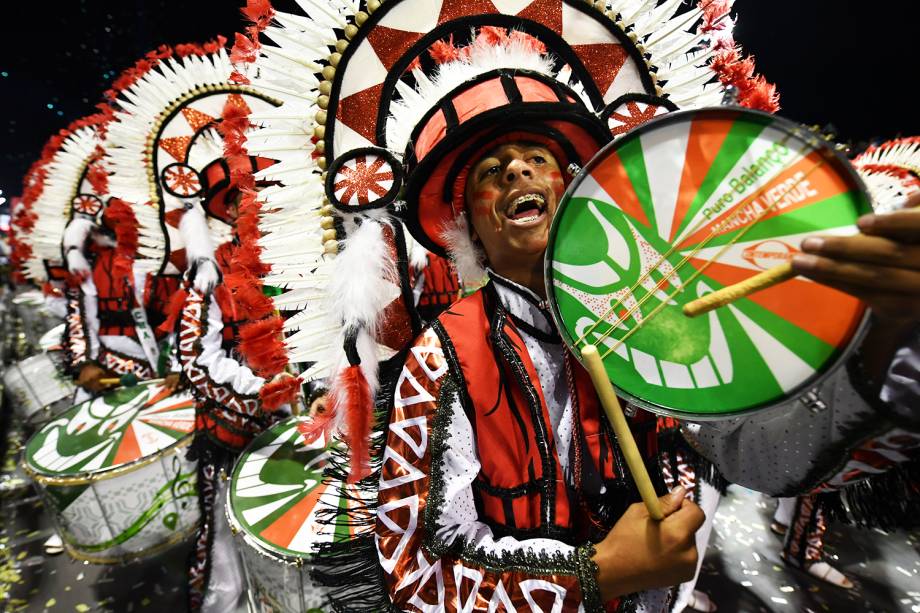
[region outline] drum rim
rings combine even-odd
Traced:
[[[551,281],[552,261],[550,256],[555,245],[562,212],[571,200],[570,195],[579,188],[589,172],[600,163],[602,155],[618,149],[627,138],[634,139],[649,131],[696,116],[734,113],[767,119],[771,124],[809,144],[813,144],[802,131],[808,131],[807,127],[786,118],[761,111],[733,105],[723,105],[670,112],[653,118],[606,145],[581,169],[565,191],[550,227],[543,265],[545,290],[551,316],[567,349],[579,363],[583,364],[580,354],[572,349],[574,345],[563,323]],[[753,415],[765,415],[780,408],[799,397],[803,392],[820,386],[854,354],[868,329],[871,316],[869,307],[863,303],[863,313],[848,342],[833,359],[827,361],[822,371],[817,373],[777,399],[735,411],[712,414],[699,414],[667,408],[637,397],[611,381],[618,396],[625,399],[631,404],[657,415],[700,422],[718,421]],[[837,163],[835,167],[851,178],[855,185],[865,196],[871,207],[871,198],[868,189],[851,162],[829,142],[814,134],[814,148],[825,153]]]
[[[135,552],[128,552],[119,556],[99,556],[85,553],[63,538],[62,539],[65,549],[70,557],[76,561],[102,565],[123,564],[157,555],[171,548],[188,539],[197,532],[202,521],[200,516],[196,521],[181,531],[176,531],[163,541],[145,549]]]
[[[311,554],[299,554],[281,550],[278,546],[265,541],[258,540],[251,530],[244,526],[240,520],[234,516],[232,500],[233,485],[239,469],[245,457],[252,452],[256,443],[263,435],[280,426],[290,424],[297,424],[307,421],[307,417],[303,415],[291,415],[268,428],[253,439],[238,456],[230,473],[226,496],[225,513],[233,536],[242,538],[261,554],[274,558],[283,558],[279,560],[286,564],[299,567],[309,562]],[[327,485],[325,478],[319,484]]]
[[[3,384],[2,393],[7,393],[7,373],[18,372],[21,379],[25,381],[31,393],[33,389],[22,370],[20,363],[40,357],[44,357],[50,361],[55,370],[55,374],[70,388],[67,395],[40,407],[39,409],[23,417],[25,422],[31,427],[40,428],[57,415],[49,417],[45,416],[53,406],[70,396],[71,406],[77,390],[76,386],[58,370],[58,366],[50,354],[55,350],[43,349],[43,350],[7,365],[0,374],[0,380]],[[16,408],[22,403],[18,403],[11,408],[15,414],[22,416],[22,412]],[[43,416],[45,419],[33,419],[37,416]],[[37,393],[32,396],[37,398]]]
[[[109,480],[140,469],[153,463],[159,459],[190,445],[193,441],[196,433],[194,429],[171,444],[151,454],[140,457],[130,462],[92,471],[83,471],[67,475],[51,475],[31,466],[26,452],[31,441],[43,431],[44,425],[29,438],[24,446],[20,464],[24,471],[35,481],[39,484],[57,486],[84,485],[100,481]],[[151,385],[162,380],[143,381],[139,385]],[[190,401],[194,402],[194,398],[189,394]]]

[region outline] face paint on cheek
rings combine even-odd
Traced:
[[[473,193],[472,209],[474,217],[485,217],[491,215],[493,206],[499,195],[498,190],[491,189],[487,189]]]
[[[551,182],[551,187],[555,194],[557,198],[557,200],[561,198],[565,190],[565,185],[561,171],[552,171],[549,175]]]

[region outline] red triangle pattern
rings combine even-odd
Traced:
[[[462,2],[455,0],[443,0],[441,11],[439,16],[438,25],[444,24],[445,22],[460,18],[465,16],[479,14],[493,14],[499,12],[490,0],[469,0]]]
[[[167,224],[177,229],[182,217],[185,212],[185,208],[179,208],[165,213],[164,217]]]
[[[562,32],[562,5],[561,0],[535,0],[530,5],[517,14],[517,16],[543,24],[555,32]]]
[[[571,47],[593,77],[601,94],[604,95],[615,79],[618,73],[628,58],[628,52],[618,43],[601,43],[600,44],[576,45]]]
[[[176,137],[161,138],[159,142],[159,146],[177,161],[184,162],[186,158],[192,137],[190,136],[180,136]]]
[[[403,31],[382,26],[378,26],[369,32],[367,38],[379,59],[388,72],[399,58],[424,35],[423,33]]]
[[[242,95],[236,93],[228,95],[227,103],[240,109],[247,114],[252,113],[251,108],[245,100]]]
[[[189,107],[185,107],[180,111],[191,127],[193,132],[196,133],[206,126],[215,122],[215,118],[195,109]]]
[[[337,119],[366,138],[371,142],[376,142],[376,112],[379,106],[383,84],[379,84],[360,91],[340,101],[337,111]]]
[[[174,250],[170,253],[168,258],[169,262],[173,264],[178,270],[183,271],[187,268],[187,260],[185,247],[181,249]]]

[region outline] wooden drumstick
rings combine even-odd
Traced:
[[[790,262],[786,262],[749,278],[744,281],[726,287],[703,296],[684,305],[683,312],[687,317],[695,317],[736,301],[755,292],[765,289],[798,276],[793,270]]]
[[[621,450],[640,494],[652,518],[659,521],[664,518],[659,499],[627,422],[623,411],[606,371],[596,346],[588,344],[581,349],[581,354],[609,421],[612,426]]]
[[[115,386],[119,385],[127,387],[132,387],[138,385],[138,379],[136,375],[132,373],[128,373],[119,377],[100,378],[98,382],[102,385],[109,386]]]

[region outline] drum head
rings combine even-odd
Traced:
[[[858,216],[871,212],[868,196],[853,168],[827,144],[796,124],[762,113],[732,108],[714,108],[668,114],[631,132],[602,150],[572,182],[555,215],[546,256],[546,283],[556,323],[576,357],[584,343],[596,344],[618,393],[638,405],[658,413],[696,419],[726,417],[772,406],[814,385],[841,360],[857,334],[867,309],[861,302],[832,288],[798,277],[695,319],[686,317],[681,306],[709,292],[743,280],[786,261],[799,251],[802,239],[813,234],[853,235]]]
[[[352,537],[347,527],[329,525],[328,510],[333,509],[347,509],[339,494],[341,482],[323,483],[323,470],[332,452],[326,446],[322,438],[307,446],[297,427],[305,418],[291,417],[277,424],[257,437],[240,457],[234,468],[229,489],[229,514],[232,525],[248,536],[247,541],[284,557],[309,558],[317,544],[333,541],[337,538],[348,539]]]
[[[25,466],[38,478],[80,478],[90,475],[97,478],[108,472],[155,457],[178,444],[193,432],[195,423],[194,400],[185,392],[171,394],[163,388],[161,380],[119,389],[97,398],[76,405],[38,431],[27,443],[24,458]]]

